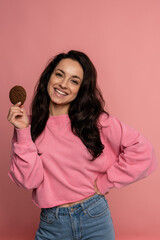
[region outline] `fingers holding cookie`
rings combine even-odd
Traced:
[[[19,114],[20,115],[21,115],[23,111],[24,110],[20,108],[21,103],[20,102],[10,107],[7,118],[9,121],[12,117],[14,113],[15,116]]]
[[[7,120],[17,128],[24,128],[28,127],[29,123],[29,119],[28,118],[25,110],[23,106],[21,106],[21,102],[16,103],[15,105],[11,106],[8,113]]]

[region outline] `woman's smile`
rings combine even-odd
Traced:
[[[54,88],[55,93],[57,97],[61,97],[66,96],[69,94],[65,92],[64,91],[57,88]]]

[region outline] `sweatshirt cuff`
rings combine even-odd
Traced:
[[[17,137],[17,141],[18,143],[27,142],[31,140],[32,142],[31,133],[31,126],[30,124],[27,128],[23,128],[21,129],[15,128],[16,133]]]
[[[108,190],[114,187],[114,184],[111,182],[109,180],[107,176],[107,175],[106,171],[105,173],[100,173],[97,178],[97,181],[96,181],[98,189],[100,192],[100,193],[105,194],[109,191]]]

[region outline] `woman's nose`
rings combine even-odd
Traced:
[[[61,88],[65,88],[66,89],[68,85],[67,79],[63,79],[59,84]]]

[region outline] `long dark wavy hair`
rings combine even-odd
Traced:
[[[49,107],[50,99],[47,90],[47,86],[51,75],[54,70],[60,61],[67,58],[74,60],[79,62],[83,69],[83,79],[78,93],[76,97],[70,104],[68,113],[71,123],[71,128],[73,133],[79,137],[88,150],[92,156],[91,162],[92,161],[97,158],[103,152],[104,146],[101,141],[99,131],[101,127],[98,122],[99,117],[102,113],[106,113],[109,117],[109,113],[104,110],[104,100],[100,90],[97,85],[97,73],[95,68],[93,64],[87,55],[78,51],[72,50],[67,53],[61,53],[55,56],[49,63],[45,69],[42,73],[39,80],[36,85],[32,103],[31,106],[31,133],[33,141],[41,134],[45,127],[47,121],[49,117]]]

